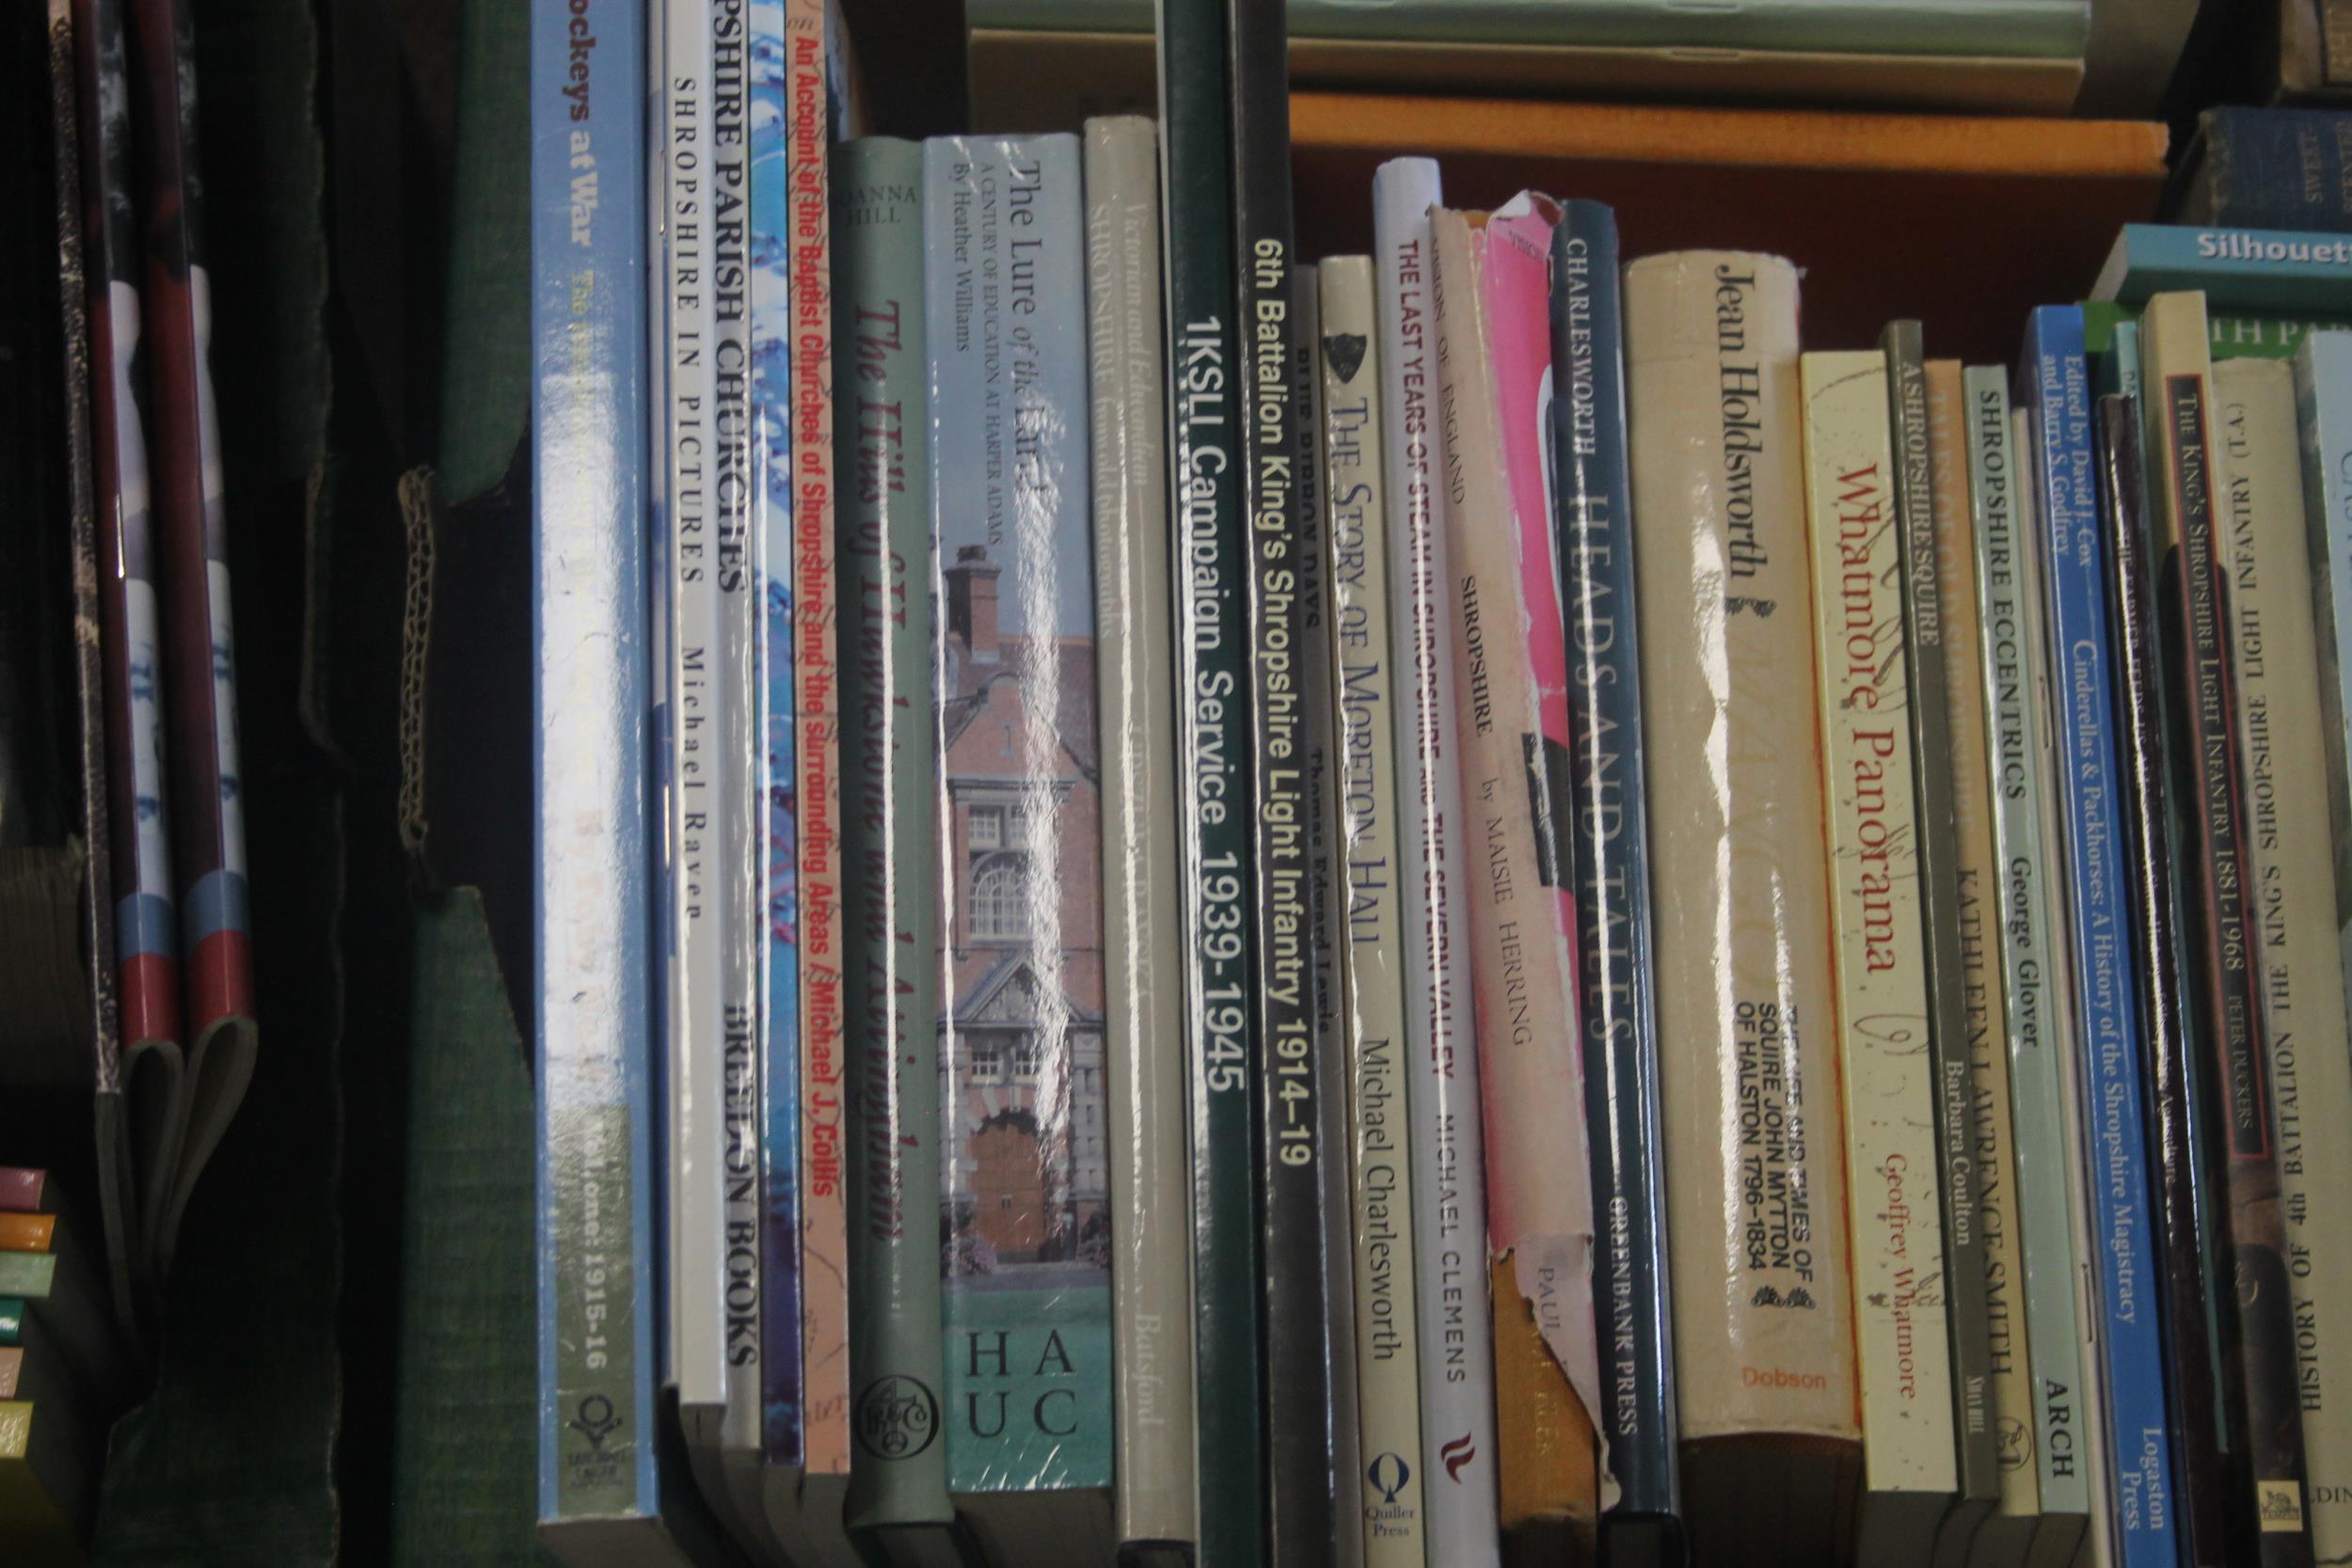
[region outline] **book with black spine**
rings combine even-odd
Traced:
[[[1573,866],[1579,923],[1586,1110],[1591,1138],[1596,1241],[1595,1275],[1603,1397],[1600,1420],[1619,1497],[1600,1520],[1604,1553],[1664,1565],[1682,1560],[1681,1506],[1658,1078],[1658,1037],[1651,948],[1646,797],[1619,298],[1619,243],[1613,212],[1600,202],[1566,200],[1553,236],[1551,467],[1555,491],[1555,557],[1570,660]]]
[[[1255,949],[1251,1075],[1258,1106],[1257,1177],[1263,1294],[1263,1356],[1267,1550],[1275,1565],[1330,1562],[1337,1534],[1327,1273],[1324,1267],[1326,1163],[1313,988],[1306,730],[1311,721],[1300,656],[1305,622],[1298,578],[1307,563],[1299,524],[1298,432],[1293,376],[1297,337],[1295,310],[1285,10],[1279,0],[1229,0],[1226,14],[1235,296],[1243,399],[1238,454],[1248,549],[1247,604],[1251,719],[1248,802],[1255,868],[1250,936]]]
[[[1239,366],[1223,4],[1218,0],[1159,0],[1162,228],[1166,235],[1172,515],[1176,518],[1170,591],[1175,598],[1179,736],[1182,914],[1189,938],[1184,969],[1190,1090],[1199,1495],[1198,1560],[1222,1568],[1250,1568],[1264,1561],[1264,1449],[1261,1430],[1260,1305],[1249,1068],[1248,912],[1254,907],[1246,757],[1250,748],[1247,604],[1242,588],[1250,558],[1239,479]],[[1133,1552],[1130,1563],[1164,1556]]]
[[[1917,868],[1927,941],[1930,1046],[1934,1065],[1947,1272],[1945,1296],[1952,1353],[1952,1385],[1959,1465],[1957,1499],[1937,1538],[1937,1564],[1964,1561],[1977,1528],[2000,1497],[1999,1465],[1993,1421],[1984,1240],[1977,1201],[1975,1099],[1962,948],[1958,834],[1954,798],[1945,626],[1934,519],[1922,331],[1916,321],[1897,321],[1884,331],[1895,477],[1893,495],[1903,579],[1902,610],[1907,634],[1909,697],[1918,818]]]

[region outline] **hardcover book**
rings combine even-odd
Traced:
[[[1419,1273],[1408,1151],[1407,1080],[1397,775],[1391,732],[1399,694],[1391,653],[1389,518],[1380,438],[1384,399],[1371,260],[1343,256],[1319,263],[1324,468],[1327,503],[1334,708],[1344,886],[1342,927],[1344,1043],[1350,1072],[1348,1148],[1352,1196],[1357,1412],[1361,1463],[1353,1497],[1361,1517],[1366,1568],[1421,1568],[1426,1561],[1422,1499],[1427,1482],[1420,1419],[1421,1334],[1413,1290]]]
[[[933,882],[940,812],[931,697],[933,482],[927,330],[923,150],[912,141],[866,137],[837,146],[832,163],[837,473],[845,480],[836,503],[840,684],[844,973],[850,1095],[847,1172],[853,1454],[843,1524],[885,1535],[884,1548],[912,1560],[955,1522],[947,1484],[938,1208],[925,1199],[940,1190],[939,951]]]
[[[2352,230],[2352,195],[2346,195],[2345,114],[2338,109],[2288,109],[2224,105],[2202,111],[2189,147],[2183,155],[2167,205],[2174,222],[2196,225],[2229,225],[2332,233]]]
[[[1918,816],[1916,851],[1926,943],[1931,1052],[1936,1073],[1937,1131],[1946,1253],[1951,1264],[1945,1291],[1951,1347],[1960,1496],[1938,1538],[1938,1565],[1963,1561],[1984,1513],[1999,1499],[1999,1481],[1993,1432],[1991,1351],[1986,1310],[1987,1243],[1979,1194],[1973,1073],[1963,969],[1955,769],[1946,670],[1950,625],[1943,605],[1933,506],[1931,449],[1919,323],[1899,320],[1882,335],[1895,456],[1892,495],[1902,574],[1901,608],[1906,628],[1910,721]]]
[[[1597,202],[1567,200],[1552,234],[1550,450],[1555,561],[1568,653],[1571,709],[1569,858],[1577,908],[1583,1076],[1596,1219],[1596,1318],[1603,1402],[1596,1411],[1617,1495],[1602,1519],[1604,1553],[1645,1553],[1668,1565],[1681,1560],[1681,1506],[1658,1081],[1659,1047],[1651,936],[1647,809],[1622,347],[1619,245],[1613,214]]]
[[[1693,1265],[1675,1275],[1674,1311],[1686,1496],[1694,1558],[1708,1561],[1744,1552],[1760,1515],[1785,1519],[1784,1561],[1817,1561],[1833,1548],[1838,1498],[1858,1455],[1843,1160],[1839,1135],[1814,684],[1811,593],[1804,559],[1795,269],[1782,259],[1740,252],[1678,252],[1636,261],[1625,273],[1626,350],[1642,618],[1677,632],[1641,646],[1651,777],[1653,886],[1675,890],[1655,909],[1661,1060],[1670,1246]]]
[[[1393,708],[1393,737],[1399,770],[1402,926],[1406,940],[1408,1143],[1418,1266],[1415,1304],[1423,1331],[1421,1398],[1428,1551],[1431,1562],[1491,1568],[1500,1561],[1493,1346],[1487,1303],[1486,1199],[1480,1079],[1468,967],[1468,859],[1454,700],[1455,654],[1446,611],[1453,576],[1447,534],[1430,211],[1442,198],[1435,162],[1402,158],[1380,166],[1374,185],[1384,453],[1390,507],[1391,654],[1405,697]]]
[[[2079,1102],[2098,1283],[2097,1370],[2111,1438],[2098,1457],[2109,1473],[2112,1558],[2122,1568],[2171,1568],[2176,1562],[2176,1489],[2165,1398],[2164,1344],[2153,1286],[2146,1130],[2133,1109],[2143,1103],[2136,924],[2126,887],[2117,796],[2124,782],[2118,757],[2106,597],[2107,566],[2098,530],[2090,444],[2090,401],[2079,309],[2043,306],[2030,316],[2016,381],[2038,504],[2033,546],[2046,578],[2057,809],[2065,829],[2053,849],[2066,860],[2068,963],[2052,968],[2074,978],[2073,1022],[2081,1088]]]
[[[1162,249],[1154,126],[1139,119],[1090,120],[1085,132],[1095,584],[1103,768],[1109,1122],[1122,1132],[1108,1148],[1111,1212],[1121,1243],[1111,1251],[1114,1345],[1114,1474],[1120,1539],[1131,1552],[1187,1545],[1198,1538],[1190,1197],[1185,1136],[1185,1025],[1180,889],[1172,604],[1165,590],[1170,548],[1163,325],[1157,316]]]
[[[1490,1288],[1494,1318],[1502,1524],[1507,1536],[1549,1540],[1555,1557],[1594,1531],[1597,1509],[1592,1412],[1597,1408],[1597,1354],[1592,1339],[1590,1162],[1585,1144],[1573,896],[1567,866],[1567,670],[1541,446],[1540,384],[1549,369],[1548,270],[1556,208],[1525,195],[1492,214],[1433,211],[1440,420],[1451,561],[1458,750],[1468,833],[1485,873],[1468,890],[1469,937],[1485,1119]]]
[[[2352,1056],[2331,1045],[2346,1037],[2344,985],[2338,946],[2329,940],[2338,900],[2333,856],[2318,854],[2306,836],[2329,820],[2327,737],[2313,631],[2312,575],[2306,556],[2304,480],[2298,458],[2294,367],[2280,362],[2238,360],[2214,366],[2215,418],[2230,489],[2228,517],[2235,610],[2231,628],[2244,752],[2254,937],[2274,1097],[2291,1310],[2296,1327],[2295,1371],[2305,1445],[2310,1533],[2314,1560],[2327,1562],[2352,1550],[2352,1499],[2339,1479],[2352,1457],[2352,1257],[2328,1213],[2340,1194],[2352,1192],[2352,1147],[2325,1132],[2352,1115]]]
[[[2000,1015],[2012,1111],[2015,1232],[2021,1260],[2013,1278],[2012,1334],[2023,1327],[2031,1418],[2022,1434],[2003,1426],[2002,1462],[2020,1458],[2034,1469],[2041,1513],[2029,1561],[2072,1560],[2090,1506],[2081,1425],[2082,1337],[2075,1308],[2081,1265],[2076,1257],[2063,1121],[2066,1104],[2052,990],[2050,850],[2042,834],[2040,802],[2047,788],[2039,739],[2043,721],[2034,673],[2046,657],[2032,635],[2036,617],[2019,518],[2032,507],[2012,444],[2006,372],[1998,367],[1969,367],[1963,381],[1979,667],[1995,875],[1988,890],[2001,965]]]
[[[1250,1568],[1264,1561],[1264,1449],[1261,1428],[1261,1310],[1249,1066],[1250,958],[1245,930],[1254,899],[1247,761],[1251,742],[1245,584],[1251,563],[1239,482],[1241,377],[1223,4],[1218,0],[1168,0],[1160,8],[1163,232],[1184,241],[1166,246],[1172,505],[1179,568],[1174,577],[1180,736],[1179,865],[1184,927],[1193,1225],[1200,1561]]]
[[[2352,994],[2352,729],[2345,728],[2352,712],[2352,333],[2313,333],[2294,356],[2307,522],[2307,556],[2311,570],[2314,638],[2328,775],[2328,807],[2337,897],[2337,924],[2344,955],[2347,992]]]
[[[2236,1301],[2217,1300],[2223,1360],[2220,1391],[2234,1492],[2226,1505],[2233,1537],[2254,1524],[2265,1563],[2307,1562],[2302,1450],[2266,1030],[2251,952],[2242,746],[2228,629],[2236,612],[2230,531],[2220,507],[2236,476],[2217,466],[2203,303],[2196,294],[2162,294],[2150,301],[2141,338],[2153,503],[2147,509],[2167,684],[2166,719],[2175,789],[2185,808],[2180,857],[2191,1024],[2206,1057],[2189,1087],[2210,1117],[2207,1148],[2220,1151],[2217,1229]],[[2191,1487],[2192,1526],[2201,1497]]]
[[[947,1485],[993,1560],[1092,1565],[1112,1556],[1110,1254],[1114,1243],[1104,1094],[1105,1013],[1101,811],[1079,146],[1073,135],[1014,139],[939,137],[925,144],[923,170],[935,555],[941,582],[933,650],[939,758],[941,1225],[944,1260]]]
[[[1930,1005],[1906,624],[1888,395],[1888,356],[1867,352],[1804,354],[1801,363],[1811,564],[1817,599],[1822,773],[1827,800],[1827,853],[1835,912],[1834,968],[1852,1243],[1852,1282],[1864,1484],[1856,1528],[1855,1561],[1887,1568],[1928,1561],[1961,1482],[1953,1414],[1954,1356],[1944,1325],[1949,1264],[1940,1218],[1944,1164],[1937,1146],[1939,1087]]]
[[[2032,1368],[2025,1323],[2024,1269],[2016,1198],[2012,1108],[1998,938],[2000,867],[1995,858],[1978,602],[1963,366],[1956,360],[1930,360],[1924,366],[1940,610],[1944,621],[1946,695],[1950,732],[1963,1009],[1970,1068],[1970,1155],[1976,1165],[1977,1219],[1984,1245],[1989,1382],[1986,1402],[1999,1477],[1998,1506],[1979,1529],[1971,1560],[1989,1568],[2022,1561],[2038,1528],[2041,1507],[2032,1450]]]
[[[2344,310],[2346,284],[2352,281],[2352,232],[2314,233],[2254,228],[2133,224],[2122,227],[2090,293],[2093,300],[2142,306],[2161,292],[2203,290],[2212,308],[2236,312],[2335,314]],[[2352,231],[2352,214],[2339,227]]]

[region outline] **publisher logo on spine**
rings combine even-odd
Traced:
[[[937,1437],[940,1409],[932,1390],[919,1380],[893,1374],[875,1381],[859,1397],[854,1432],[861,1448],[876,1457],[890,1460],[906,1460],[925,1451]]]

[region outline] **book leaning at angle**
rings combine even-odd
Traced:
[[[1539,388],[1549,369],[1548,270],[1557,208],[1525,194],[1493,214],[1431,213],[1455,669],[1456,741],[1466,812],[1463,825],[1482,871],[1468,889],[1470,956],[1486,1114],[1489,1278],[1495,1338],[1500,1509],[1512,1550],[1540,1543],[1556,1554],[1593,1535],[1597,1511],[1592,1412],[1598,1407],[1597,1353],[1592,1341],[1590,1164],[1583,1134],[1573,895],[1565,863],[1568,784],[1566,663],[1543,465]]]
[[[1838,1499],[1858,1457],[1843,1161],[1840,1150],[1813,657],[1813,612],[1804,547],[1795,268],[1778,257],[1696,250],[1641,259],[1625,270],[1626,349],[1641,618],[1656,634],[1642,643],[1655,887],[1675,890],[1654,909],[1670,1247],[1680,1259],[1672,1286],[1686,1498],[1695,1560],[1751,1559],[1760,1517],[1786,1521],[1774,1561],[1819,1562],[1832,1550]]]
[[[1185,1135],[1185,1045],[1173,672],[1173,604],[1166,591],[1170,545],[1162,324],[1158,318],[1161,235],[1155,129],[1148,119],[1117,117],[1087,122],[1084,138],[1092,485],[1096,510],[1094,571],[1101,737],[1108,1050],[1105,1126],[1118,1131],[1108,1149],[1112,1226],[1114,1481],[1118,1537],[1131,1554],[1182,1546],[1198,1539],[1190,1208]]]
[[[1905,627],[1884,354],[1807,353],[1801,361],[1812,570],[1818,608],[1822,773],[1827,800],[1829,872],[1835,909],[1835,969],[1853,1264],[1852,1287],[1864,1477],[1854,1555],[1865,1568],[1925,1563],[1960,1483],[1952,1413],[1953,1358],[1943,1326],[1947,1259],[1940,1220],[1942,1168],[1935,1139],[1937,1090],[1930,1009]]]
[[[716,1536],[657,1440],[651,1076],[653,1041],[647,723],[653,682],[647,647],[644,367],[646,349],[645,23],[641,7],[587,0],[581,20],[600,41],[577,78],[567,25],[543,16],[532,38],[534,594],[536,1075],[538,1089],[538,1518],[542,1542],[574,1568],[628,1560],[685,1565]],[[580,179],[595,180],[596,203],[573,201]]]
[[[1413,1293],[1418,1272],[1409,1164],[1403,934],[1400,925],[1396,757],[1391,743],[1394,706],[1400,699],[1391,656],[1387,494],[1380,439],[1383,395],[1372,263],[1367,257],[1342,257],[1319,263],[1324,466],[1327,497],[1332,649],[1343,866],[1343,1005],[1352,1090],[1348,1100],[1359,1466],[1357,1494],[1367,1568],[1420,1568],[1426,1560],[1422,1497],[1428,1485],[1420,1423],[1421,1336]]]
[[[2227,1508],[2233,1536],[2254,1522],[2263,1563],[2309,1562],[2299,1405],[2265,1018],[2252,952],[2243,748],[2228,635],[2236,594],[2224,499],[2235,477],[2217,462],[2204,303],[2199,294],[2165,293],[2151,299],[2142,325],[2143,420],[2147,426],[2151,499],[2148,515],[2168,683],[2168,726],[2176,788],[2186,808],[2181,858],[2193,1034],[2208,1055],[2196,1086],[2218,1141],[2224,1275],[2237,1279],[2235,1312],[2223,1311],[2221,1404],[2230,1431],[2232,1481]]]
[[[2033,672],[2039,662],[2019,514],[2031,506],[2011,446],[2006,372],[1997,367],[1971,366],[1964,371],[1963,420],[1967,433],[1981,701],[1994,858],[1999,870],[1989,892],[2002,971],[2000,1020],[2011,1095],[2016,1232],[2023,1261],[2013,1278],[2030,1372],[2030,1422],[2021,1435],[2003,1428],[2003,1464],[2016,1453],[2034,1468],[2041,1513],[2029,1561],[2071,1560],[2090,1508],[2082,1422],[2081,1340],[2075,1307],[2077,1277],[2063,1127],[2065,1105],[2050,972],[2047,852],[2041,831],[2040,710]]]
[[[2347,655],[2352,653],[2352,333],[2312,333],[2294,360],[2315,667],[2334,904],[2333,914],[2345,991],[2352,995],[2352,732],[2345,731]],[[2352,1444],[2332,1436],[2352,1415],[2352,1396],[2334,1393],[2352,1373],[2344,1338],[2328,1333],[2335,1311],[2321,1315],[2318,1368],[2322,1395],[2321,1409],[2305,1413],[2314,1555],[2329,1562],[2352,1551]],[[2310,1232],[2328,1223],[2325,1209],[2289,1215],[2290,1244],[2315,1245]],[[2315,1291],[2337,1272],[2326,1256],[2316,1256],[2311,1278]]]
[[[2352,1253],[2330,1211],[2352,1187],[2352,1145],[2329,1132],[2352,1117],[2352,1055],[2333,1046],[2346,1038],[2345,983],[2331,933],[2338,899],[2333,854],[2322,855],[2309,838],[2328,821],[2328,742],[2313,628],[2312,576],[2306,555],[2306,505],[2297,436],[2294,367],[2278,361],[2234,360],[2214,366],[2215,420],[2228,476],[2227,529],[2235,594],[2231,626],[2246,770],[2253,924],[2279,1144],[2279,1168],[2313,1558],[2328,1562],[2352,1551],[2352,1501],[2328,1477],[2352,1450]]]
[[[1417,1258],[1416,1304],[1422,1334],[1421,1403],[1427,1550],[1433,1563],[1487,1568],[1500,1561],[1491,1322],[1488,1314],[1483,1123],[1468,950],[1467,886],[1470,872],[1455,742],[1454,644],[1446,612],[1453,580],[1447,534],[1430,211],[1442,198],[1436,163],[1412,157],[1385,163],[1375,174],[1375,306],[1379,325],[1383,444],[1389,518],[1391,660],[1400,673],[1391,726],[1397,761],[1406,1017],[1408,1146]]]
[[[1109,1268],[1116,1226],[1108,1196],[1100,811],[1080,157],[1074,136],[934,138],[924,146],[923,190],[935,553],[941,584],[933,649],[940,800],[941,1178],[948,1489],[993,1560],[1096,1565],[1115,1552],[1110,1505],[1113,1390]]]
[[[1956,360],[1928,360],[1924,368],[1939,605],[1944,629],[1945,694],[1949,723],[1961,989],[1969,1069],[1970,1157],[1975,1165],[1978,1227],[1982,1234],[1989,1381],[1983,1403],[1998,1473],[1998,1503],[1978,1531],[1970,1559],[1986,1568],[2022,1561],[2039,1528],[2040,1490],[2032,1456],[2032,1366],[2025,1325],[2024,1271],[2016,1200],[2012,1101],[1998,939],[2000,870],[1994,847],[1985,702],[1981,679],[1981,627],[1974,577],[1975,548],[1963,366]]]
[[[830,170],[834,235],[836,470],[845,481],[836,503],[841,736],[844,978],[850,1081],[848,1182],[853,1454],[844,1526],[878,1535],[893,1561],[954,1560],[943,1426],[939,1215],[940,1144],[936,899],[931,894],[939,813],[930,693],[933,562],[921,148],[899,138],[862,138],[834,148]]]

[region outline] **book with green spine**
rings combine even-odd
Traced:
[[[1182,883],[1191,1120],[1200,1562],[1248,1568],[1265,1560],[1263,1444],[1260,1430],[1259,1278],[1248,1059],[1250,969],[1245,927],[1254,904],[1245,758],[1251,743],[1244,582],[1249,569],[1239,484],[1239,372],[1224,8],[1219,0],[1158,0],[1163,232],[1184,240],[1167,246],[1171,502],[1176,527],[1173,582],[1176,622]]]
[[[844,986],[850,1082],[848,1185],[853,1456],[844,1521],[850,1529],[885,1532],[896,1551],[921,1548],[905,1532],[952,1525],[939,1387],[943,1367],[938,1208],[908,1197],[939,1190],[937,903],[926,891],[938,827],[931,688],[931,478],[925,326],[922,149],[911,140],[866,137],[834,149],[832,180],[836,472],[844,479],[836,510],[841,731]]]

